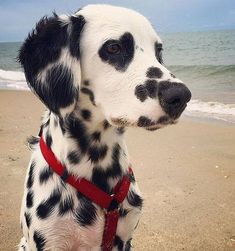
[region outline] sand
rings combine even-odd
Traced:
[[[228,251],[235,250],[235,126],[218,123],[199,121],[183,118],[179,124],[154,132],[149,132],[139,129],[130,129],[126,136],[134,171],[145,200],[142,217],[134,237],[133,245],[135,251],[176,251],[180,250],[199,251]],[[30,92],[2,91],[0,93],[0,161],[1,165],[0,170],[1,181],[0,186],[0,251],[15,250],[21,236],[19,221],[20,206],[25,173],[30,155],[26,142],[28,136],[37,134],[39,127],[40,117],[44,107]]]

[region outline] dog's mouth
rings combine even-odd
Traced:
[[[171,118],[167,115],[163,116],[162,116],[157,120],[151,120],[146,117],[140,117],[137,124],[138,127],[142,127],[147,130],[150,131],[154,131],[158,129],[162,128],[167,125],[175,124],[177,123],[177,119],[173,119]]]
[[[152,120],[147,117],[143,116],[140,117],[137,122],[132,122],[122,118],[112,118],[111,121],[113,125],[120,127],[120,126],[123,127],[140,127],[145,129],[149,131],[154,131],[158,129],[162,128],[167,125],[175,124],[178,122],[177,118],[174,119],[168,116],[169,115],[163,115],[165,116],[161,116],[158,120]]]

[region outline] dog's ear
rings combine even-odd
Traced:
[[[55,113],[60,114],[64,108],[66,112],[71,112],[74,108],[76,101],[78,98],[81,79],[80,54],[80,50],[79,46],[80,38],[85,22],[83,16],[68,16],[60,17],[54,14],[54,16],[49,18],[45,17],[38,22],[35,29],[30,33],[20,49],[19,56],[19,61],[22,65],[24,69],[28,85],[39,97],[48,108]]]

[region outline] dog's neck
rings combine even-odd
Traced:
[[[129,160],[124,138],[124,129],[111,126],[102,114],[101,110],[91,102],[89,97],[85,94],[81,93],[76,109],[73,112],[62,117],[54,114],[50,112],[46,112],[44,118],[43,132],[42,135],[48,146],[50,146],[58,160],[66,166],[68,173],[90,180],[107,192],[126,174],[129,166]]]

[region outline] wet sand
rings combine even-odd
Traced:
[[[134,237],[133,246],[135,251],[176,251],[180,250],[193,251],[230,251],[235,250],[235,126],[218,123],[199,121],[183,118],[179,124],[154,132],[149,132],[139,129],[130,129],[126,135],[129,152],[137,181],[145,199],[142,218]],[[39,127],[43,106],[30,92],[16,91],[6,91],[0,90],[0,161],[1,165],[0,170],[1,181],[0,186],[0,251],[15,250],[21,236],[19,221],[20,207],[25,173],[31,152],[27,149],[26,138],[31,135],[37,135]]]

